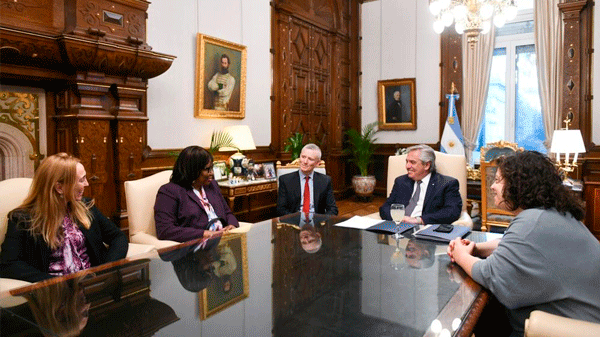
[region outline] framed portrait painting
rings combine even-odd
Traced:
[[[246,47],[241,45],[198,33],[197,42],[195,88],[195,118],[226,118],[243,119],[245,115],[246,71]]]
[[[249,293],[247,247],[246,233],[231,233],[222,237],[217,248],[217,252],[213,267],[214,276],[207,288],[206,288],[199,293],[199,304],[200,318],[203,320],[248,297]]]
[[[403,79],[382,80],[378,81],[379,129],[386,130],[416,130],[417,126],[416,101],[416,86],[415,78],[407,78]]]

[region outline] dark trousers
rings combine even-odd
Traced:
[[[513,330],[510,324],[506,309],[496,298],[496,297],[490,294],[490,299],[483,311],[473,331],[476,337],[496,337],[494,336],[503,337],[510,336]]]

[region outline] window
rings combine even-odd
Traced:
[[[501,28],[496,30],[496,43],[492,59],[490,80],[484,115],[477,141],[476,150],[472,152],[474,160],[478,164],[480,156],[479,148],[487,143],[504,140],[518,143],[522,147],[528,150],[536,150],[546,154],[547,151],[543,144],[545,137],[538,83],[536,56],[533,32],[533,13],[530,6],[529,9],[521,10],[517,19]],[[533,6],[529,2],[523,5]]]

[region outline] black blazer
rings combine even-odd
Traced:
[[[442,175],[436,172],[432,172],[425,196],[421,218],[425,224],[433,224],[452,223],[460,217],[462,206],[462,201],[459,190],[459,182],[454,178]],[[392,203],[400,203],[407,206],[412,195],[415,182],[406,175],[403,175],[396,178],[390,195],[384,204],[380,207],[379,212],[382,219],[387,220],[391,220],[390,209]]]
[[[51,249],[42,238],[34,238],[28,230],[30,223],[30,216],[27,212],[15,211],[9,217],[6,236],[2,246],[0,258],[0,277],[18,279],[30,282],[35,282],[54,277],[48,273],[51,253]],[[90,210],[93,218],[89,230],[81,226],[79,228],[85,236],[87,253],[90,259],[91,266],[96,266],[104,263],[118,260],[126,257],[129,242],[123,232],[94,206]],[[104,244],[108,244],[108,249]]]
[[[279,177],[279,185],[277,207],[277,212],[279,216],[283,215],[298,212],[302,203],[301,199],[300,180],[300,176],[299,171],[286,174]],[[314,171],[313,178],[313,198],[315,206],[315,213],[337,215],[338,211],[332,189],[331,178],[328,176]]]

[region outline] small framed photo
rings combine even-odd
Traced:
[[[249,293],[248,268],[247,253],[246,233],[239,233],[237,234],[230,234],[223,236],[217,248],[218,257],[213,263],[214,277],[206,289],[202,290],[199,294],[199,304],[200,318],[203,320],[219,312],[248,297]]]
[[[264,177],[264,168],[263,164],[255,163],[253,167],[253,174],[254,178],[260,178]]]
[[[227,179],[226,165],[225,161],[215,161],[213,164],[214,179],[218,181],[222,180]]]
[[[273,162],[263,163],[264,175],[264,177],[267,179],[272,179],[276,178],[276,174],[275,167]]]

